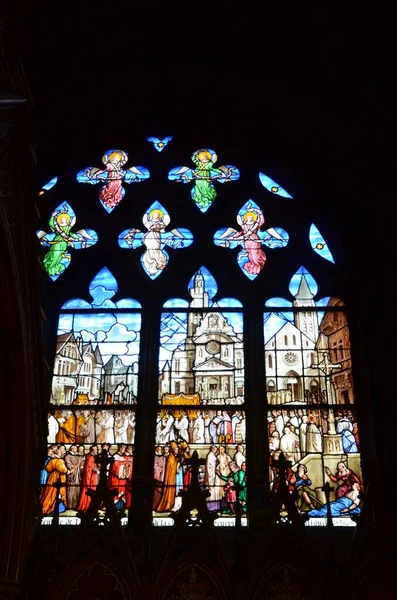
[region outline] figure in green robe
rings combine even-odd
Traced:
[[[70,262],[71,258],[67,250],[68,246],[74,247],[74,241],[82,241],[82,235],[71,232],[71,219],[69,214],[65,213],[54,213],[49,220],[50,227],[55,234],[54,240],[48,241],[50,248],[43,260],[43,264],[45,269],[50,276],[59,275],[66,269],[66,265],[62,263],[63,258]]]
[[[221,474],[219,470],[216,473],[218,477],[224,481],[228,482],[229,479],[233,480],[237,493],[237,499],[240,505],[242,513],[246,513],[247,509],[247,492],[246,469],[246,463],[242,462],[240,470],[236,463],[232,461],[229,466],[230,472],[227,476]],[[230,509],[226,509],[221,512],[224,514],[230,514]]]
[[[168,175],[169,179],[184,183],[194,182],[194,186],[191,192],[191,196],[200,210],[204,212],[210,207],[217,195],[217,193],[214,182],[223,183],[239,179],[240,174],[237,168],[231,165],[224,165],[217,168],[213,167],[217,160],[217,154],[212,150],[208,148],[203,148],[192,153],[191,159],[196,168],[191,168],[184,166],[176,167],[171,170]]]
[[[50,277],[54,280],[62,274],[70,263],[71,257],[67,250],[70,247],[79,249],[84,248],[96,243],[97,239],[96,233],[92,230],[81,230],[75,233],[71,231],[76,221],[76,218],[73,212],[67,204],[54,210],[49,220],[49,224],[51,229],[51,233],[47,233],[43,231],[38,231],[37,234],[41,244],[49,249],[43,259],[43,266]]]
[[[312,482],[307,474],[307,469],[306,465],[300,464],[298,468],[294,485],[297,495],[296,505],[300,513],[304,513],[317,507],[322,503],[317,498],[315,491],[311,488]]]
[[[216,179],[226,178],[227,174],[226,172],[218,168],[214,168],[214,162],[213,158],[208,150],[202,150],[194,153],[191,157],[197,168],[192,172],[195,179],[195,185],[191,195],[200,209],[207,209],[212,203],[216,197],[217,193],[212,181]]]

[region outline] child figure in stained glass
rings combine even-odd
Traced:
[[[237,492],[235,487],[233,478],[229,477],[223,489],[224,491],[224,497],[229,511],[231,515],[235,514],[235,504],[237,500]]]

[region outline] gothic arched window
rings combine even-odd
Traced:
[[[133,521],[135,514],[156,526],[170,526],[192,478],[191,458],[195,450],[199,458],[198,485],[209,492],[205,503],[217,526],[227,526],[237,521],[249,526],[251,499],[257,507],[269,491],[279,491],[281,472],[299,513],[308,516],[308,525],[324,525],[327,502],[338,524],[355,524],[351,516],[360,512],[362,483],[349,331],[337,264],[318,228],[308,219],[302,203],[240,155],[224,146],[221,155],[234,164],[217,164],[218,154],[210,148],[182,152],[186,164],[176,167],[168,137],[167,151],[158,153],[151,137],[129,154],[115,147],[104,152],[101,166],[93,154],[86,162],[77,156],[55,182],[39,188],[40,209],[48,218],[41,221],[37,236],[43,249],[42,262],[47,281],[47,359],[53,365],[49,378],[47,455],[42,468],[40,500],[44,525],[56,517],[62,523],[79,524],[100,488],[111,496],[115,511]],[[105,511],[102,500],[97,501],[100,519]],[[73,208],[64,198],[73,198]]]

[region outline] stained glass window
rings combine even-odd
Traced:
[[[244,516],[247,510],[246,467],[246,433],[244,399],[245,394],[243,329],[242,306],[238,300],[231,298],[215,301],[218,284],[204,265],[191,278],[188,287],[191,298],[189,308],[179,299],[166,302],[166,308],[172,308],[172,312],[163,312],[161,318],[158,397],[160,406],[157,415],[154,477],[157,483],[153,501],[153,519],[155,524],[167,525],[174,523],[169,514],[179,510],[182,499],[178,492],[188,489],[191,477],[190,458],[195,450],[203,461],[198,474],[201,488],[210,490],[206,505],[210,511],[216,514],[215,525],[234,524],[238,501]]]
[[[115,147],[102,155],[103,168],[78,166],[70,189],[73,207],[61,198],[51,204],[61,185],[45,184],[40,202],[48,217],[36,233],[44,267],[57,311],[49,329],[56,330],[48,407],[48,453],[42,465],[40,488],[42,523],[81,524],[94,506],[100,520],[106,518],[108,508],[94,503],[104,482],[123,525],[145,511],[147,526],[171,527],[193,482],[207,495],[204,502],[217,527],[249,525],[252,480],[265,496],[270,490],[273,498],[286,484],[296,510],[307,526],[323,526],[331,513],[335,525],[354,525],[361,510],[363,485],[347,308],[329,287],[324,298],[321,264],[336,273],[337,266],[326,242],[316,225],[306,219],[299,238],[298,217],[306,211],[286,190],[264,173],[253,172],[254,199],[247,179],[239,178],[243,168],[231,152],[230,163],[218,166],[217,152],[207,147],[189,153],[193,165],[176,167],[172,153],[178,142],[173,138],[144,138],[140,151],[133,152],[150,168],[128,166],[131,154]],[[283,504],[279,518],[287,518],[288,508]],[[137,491],[139,481],[151,482]],[[95,164],[95,156],[82,164]],[[142,186],[128,185],[149,180]],[[62,174],[62,195],[66,188]]]
[[[48,421],[48,455],[42,470],[40,499],[43,518],[43,523],[51,523],[55,509],[59,514],[59,523],[64,524],[78,524],[89,507],[99,482],[99,456],[105,451],[109,453],[112,461],[109,471],[109,488],[115,492],[115,508],[125,516],[130,506],[136,418],[135,409],[138,393],[139,359],[141,319],[140,304],[134,299],[112,300],[117,292],[117,282],[109,270],[104,267],[90,284],[91,303],[79,298],[70,300],[63,305],[58,324],[56,350],[53,370]],[[54,483],[58,483],[60,488],[54,487]]]
[[[296,499],[296,509],[307,518],[306,525],[326,525],[328,508],[326,483],[330,484],[330,510],[335,525],[356,525],[352,515],[359,515],[361,507],[362,480],[358,426],[356,418],[349,331],[345,306],[340,299],[328,297],[315,300],[318,290],[316,281],[302,266],[291,279],[289,291],[294,300],[276,298],[266,303],[264,318],[264,329],[266,380],[267,426],[270,462],[269,473],[271,490],[275,493],[280,487],[279,459],[282,452],[287,461],[286,478],[288,488]]]

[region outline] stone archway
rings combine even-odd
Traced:
[[[254,600],[320,600],[321,596],[313,592],[312,587],[306,574],[294,568],[287,565],[283,565],[270,572],[260,583],[254,596]]]
[[[179,568],[173,578],[168,581],[165,592],[161,596],[161,600],[226,600],[226,595],[219,581],[204,567],[196,563],[188,563]]]
[[[130,596],[126,594],[124,587],[120,580],[112,569],[101,563],[96,563],[85,570],[77,577],[65,598],[68,600],[80,600],[84,597],[84,600],[129,600]]]

